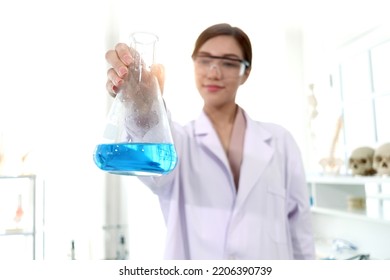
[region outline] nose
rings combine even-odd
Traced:
[[[221,72],[219,66],[217,64],[213,63],[214,64],[211,64],[208,70],[207,75],[208,77],[219,78],[221,77]]]

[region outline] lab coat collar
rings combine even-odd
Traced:
[[[244,115],[246,119],[247,125],[244,142],[244,147],[243,151],[244,155],[240,171],[240,178],[236,204],[242,203],[248,195],[250,191],[258,180],[271,159],[274,152],[271,144],[272,138],[272,134],[257,122],[250,118],[247,113],[243,110]],[[227,157],[220,142],[217,134],[211,122],[203,110],[202,112],[195,122],[194,131],[198,139],[208,151],[217,157],[224,166],[226,170],[231,176],[233,178],[228,161]],[[234,189],[234,182],[232,178],[232,186]]]
[[[231,174],[230,168],[227,157],[225,153],[216,131],[215,130],[210,120],[204,111],[202,110],[201,114],[195,122],[195,134],[198,140],[208,151],[210,153],[217,157],[217,159],[221,162],[225,169],[228,174]],[[233,184],[234,186],[234,181]]]
[[[270,162],[274,153],[274,149],[272,143],[272,134],[264,126],[250,118],[246,112],[243,112],[247,121],[247,127],[244,141],[243,158],[240,171],[240,176],[237,200],[236,201],[236,208],[242,205],[245,200],[262,175],[264,171]]]

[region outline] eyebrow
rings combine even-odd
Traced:
[[[238,55],[234,54],[225,54],[221,56],[219,56],[213,55],[208,52],[198,52],[198,55],[205,55],[214,57],[233,58],[241,60],[241,59]]]

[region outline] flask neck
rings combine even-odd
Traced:
[[[130,39],[130,47],[134,50],[134,54],[135,64],[146,68],[143,70],[150,70],[151,66],[156,63],[156,45],[158,41],[158,36],[152,33],[142,32],[136,32],[131,34]]]

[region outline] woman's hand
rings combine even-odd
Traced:
[[[128,66],[134,61],[130,53],[130,49],[126,44],[122,43],[118,43],[114,49],[107,51],[105,57],[107,62],[111,67],[107,72],[107,77],[108,79],[106,84],[106,88],[108,92],[111,96],[115,97],[118,92],[120,87],[124,84],[124,79],[128,73]]]
[[[122,43],[118,43],[114,49],[107,51],[105,57],[107,62],[111,67],[107,72],[107,79],[106,88],[108,92],[111,96],[115,97],[120,90],[120,89],[124,84],[128,74],[129,74],[129,66],[134,63],[134,59],[132,53],[130,49],[126,44]],[[151,66],[151,74],[157,77],[161,93],[163,92],[165,77],[165,73],[163,65],[160,64],[156,64]]]

